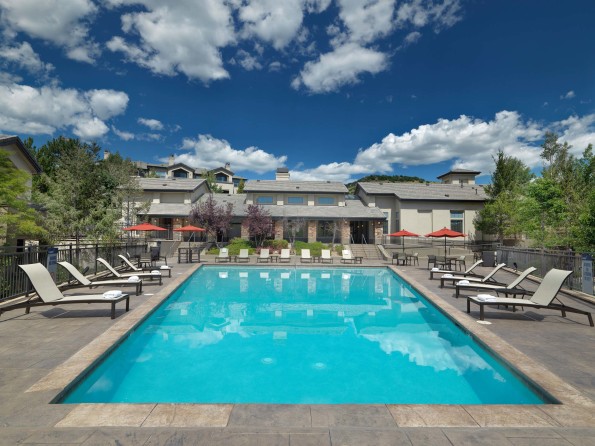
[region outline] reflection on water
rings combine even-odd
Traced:
[[[168,402],[371,403],[462,403],[499,402],[538,403],[539,399],[517,382],[507,369],[503,368],[409,286],[385,269],[277,269],[204,267],[188,281],[94,372],[67,398],[68,402],[94,401]],[[168,379],[154,380],[165,373]]]

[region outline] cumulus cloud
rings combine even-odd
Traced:
[[[39,88],[18,84],[0,85],[0,130],[5,132],[39,134],[52,134],[57,130],[68,130],[85,140],[92,140],[104,136],[109,130],[104,121],[124,112],[128,97],[123,93],[111,90],[94,90],[87,92],[71,89],[64,89],[54,86],[46,86]],[[105,104],[123,104],[123,105],[110,107]]]
[[[568,142],[572,147],[570,151],[575,156],[580,157],[586,147],[590,144],[595,145],[595,114],[591,114],[581,117],[579,117],[574,115],[564,120],[558,121],[552,126],[554,131],[558,132],[561,141]]]
[[[348,40],[363,43],[371,42],[381,37],[388,35],[393,29],[393,18],[395,3],[394,1],[378,0],[366,0],[362,2],[361,0],[338,0],[339,12],[339,16],[348,29]]]
[[[137,119],[138,123],[147,127],[154,131],[159,131],[164,129],[164,126],[161,121],[155,119],[139,118]]]
[[[32,37],[42,39],[65,49],[67,56],[72,59],[84,62],[92,63],[99,53],[98,46],[89,36],[88,22],[92,19],[98,10],[97,6],[90,0],[0,0],[1,20],[6,36],[14,37],[20,31]]]
[[[127,34],[128,40],[120,36],[113,37],[106,45],[111,51],[123,53],[127,61],[135,63],[158,74],[172,76],[181,73],[192,79],[198,79],[206,83],[215,80],[229,78],[228,72],[224,69],[220,50],[235,41],[234,27],[230,9],[227,3],[214,0],[205,0],[198,2],[191,0],[178,0],[174,2],[164,2],[156,0],[107,0],[108,5],[115,6],[132,5],[144,7],[142,11],[130,12],[122,15],[122,31]]]
[[[135,137],[134,133],[120,130],[118,129],[114,126],[112,126],[112,131],[121,139],[125,141],[133,140]]]
[[[292,82],[292,87],[298,89],[302,86],[315,93],[326,93],[334,91],[345,85],[358,83],[360,80],[359,76],[363,73],[375,74],[384,70],[387,64],[387,57],[384,53],[369,49],[351,43],[340,47],[329,53],[324,54],[316,61],[307,63],[299,74]]]
[[[419,28],[429,25],[433,26],[435,32],[439,32],[444,29],[451,27],[462,19],[462,8],[459,0],[445,0],[441,1],[429,0],[412,0],[412,1],[401,4],[396,12],[396,23],[397,27],[404,28],[408,26]]]
[[[255,56],[251,55],[251,54],[244,50],[239,50],[234,58],[231,62],[233,64],[237,63],[238,64],[248,71],[257,70],[262,70],[262,65]]]
[[[17,44],[13,46],[7,45],[0,46],[0,58],[4,59],[7,63],[13,64],[33,74],[46,75],[54,69],[53,65],[49,63],[44,63],[28,42],[23,42],[19,45]]]
[[[249,147],[242,150],[232,148],[229,142],[225,140],[215,138],[209,135],[198,135],[197,139],[187,138],[183,140],[182,150],[191,151],[177,156],[176,157],[176,162],[180,162],[197,167],[203,167],[209,169],[222,166],[228,162],[232,163],[234,171],[251,171],[260,174],[274,170],[279,166],[283,166],[287,160],[286,156],[277,157],[256,147]]]

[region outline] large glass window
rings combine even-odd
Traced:
[[[318,200],[318,204],[321,205],[334,205],[335,203],[335,198],[331,197],[319,197]]]
[[[228,177],[226,175],[222,174],[217,174],[215,178],[216,180],[216,182],[221,182],[225,183],[228,182]]]
[[[287,204],[294,205],[300,205],[304,204],[304,198],[300,196],[289,196],[287,199]]]
[[[387,220],[383,221],[383,232],[384,234],[388,234],[389,232],[389,212],[383,212],[384,216],[385,214],[386,219]]]
[[[273,204],[273,197],[271,196],[260,196],[256,198],[256,203],[259,204]]]
[[[188,172],[182,169],[177,169],[173,171],[173,177],[176,178],[188,178]]]
[[[463,233],[464,231],[463,232],[464,212],[462,211],[450,211],[450,222],[451,230]]]

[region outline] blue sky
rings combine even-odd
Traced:
[[[545,131],[554,131],[573,146],[573,154],[580,155],[589,142],[595,143],[595,42],[592,35],[595,1],[389,0],[105,0],[0,0],[0,132],[33,138],[37,146],[58,135],[75,136],[138,161],[163,162],[173,153],[179,161],[198,167],[214,168],[229,162],[236,173],[249,178],[273,178],[276,167],[288,166],[293,180],[324,179],[346,182],[373,173],[415,175],[430,180],[454,167],[480,170],[485,174],[479,182],[487,182],[493,166],[492,156],[500,149],[519,158],[537,171],[541,167],[540,146]]]

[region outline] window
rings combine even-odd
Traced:
[[[463,229],[464,213],[463,211],[450,211],[450,222],[451,230],[463,233]]]
[[[334,205],[335,203],[335,199],[332,197],[319,197],[318,200],[318,204],[321,205]]]
[[[389,212],[383,212],[384,216],[385,214],[386,219],[387,220],[383,221],[383,232],[384,234],[388,234],[389,232]]]
[[[240,179],[236,178],[234,178],[233,181],[234,186],[237,187],[238,187],[241,181]]]
[[[304,202],[304,198],[300,196],[291,196],[287,198],[287,204],[294,205],[302,205]]]
[[[188,172],[184,170],[180,169],[177,169],[173,171],[173,177],[176,178],[188,178]]]
[[[217,174],[215,178],[216,180],[216,182],[220,182],[224,183],[228,182],[228,177],[225,175],[221,174]]]
[[[260,196],[256,198],[256,203],[259,204],[273,204],[273,197],[271,196]]]

